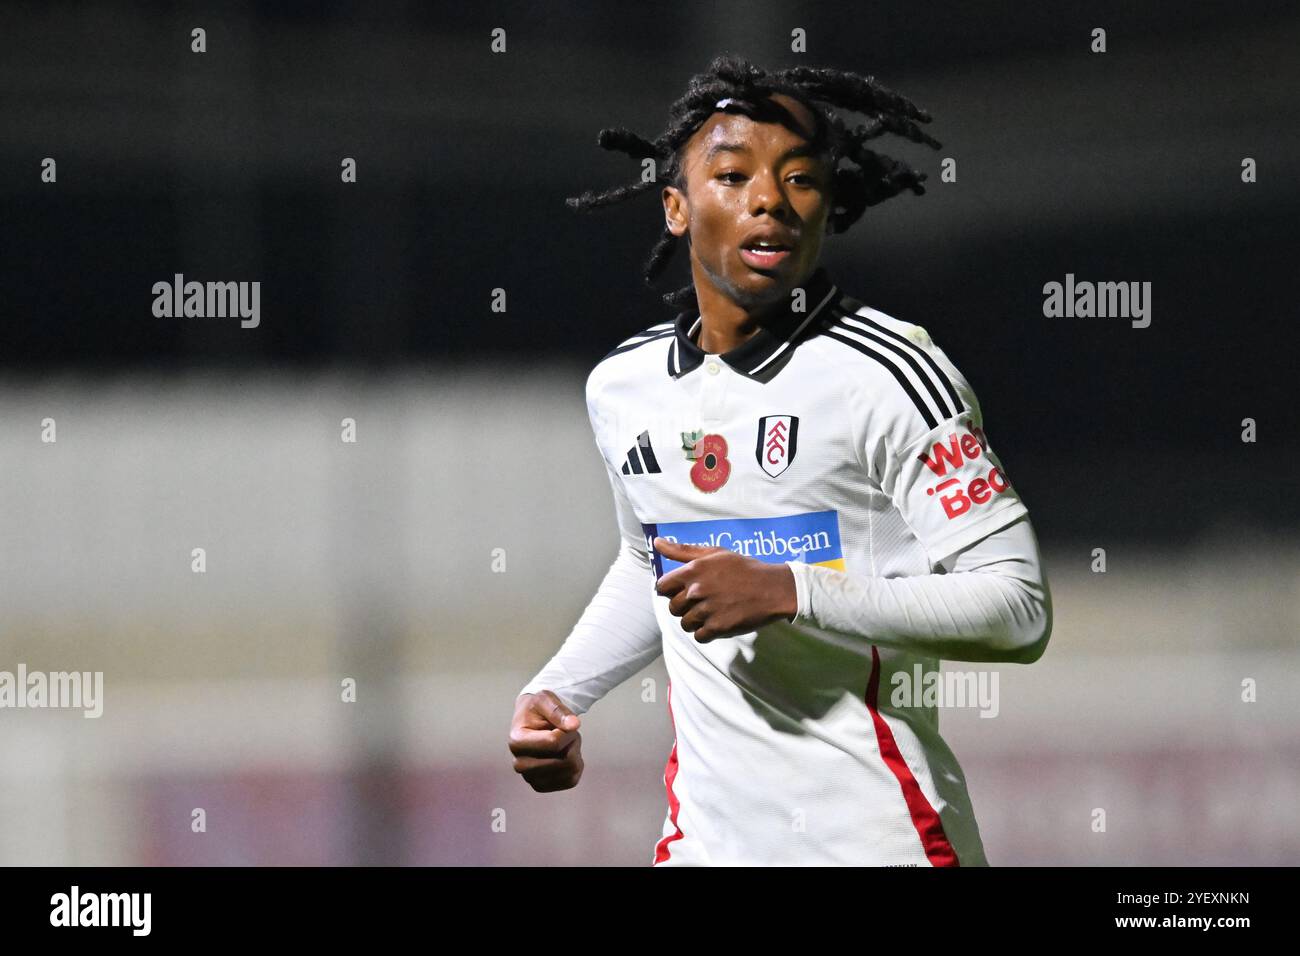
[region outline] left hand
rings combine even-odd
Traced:
[[[658,553],[684,565],[660,577],[656,584],[656,593],[670,598],[669,611],[681,619],[681,627],[701,642],[748,632],[776,620],[790,621],[797,613],[798,607],[793,572],[783,563],[770,564],[740,555],[725,548],[675,543],[656,536],[652,544]]]

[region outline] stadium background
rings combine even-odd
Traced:
[[[409,864],[648,863],[665,807],[661,773],[671,740],[661,663],[616,690],[584,719],[585,776],[576,791],[537,796],[512,772],[505,742],[515,692],[559,645],[615,553],[612,504],[581,401],[585,371],[621,337],[669,316],[638,279],[661,218],[648,196],[587,218],[567,211],[563,196],[632,179],[635,164],[593,145],[606,124],[657,134],[688,76],[724,50],[773,66],[822,62],[872,73],[932,112],[940,152],[886,138],[879,147],[931,173],[929,194],[892,199],[826,246],[825,262],[857,298],[927,328],[978,390],[992,442],[1029,507],[1046,557],[1057,621],[1047,657],[1030,667],[1001,667],[1001,715],[945,710],[940,725],[963,764],[992,863],[1300,863],[1300,610],[1295,377],[1300,18],[1283,3],[1178,5],[1176,17],[1132,3],[992,5],[732,3],[393,5],[326,3],[292,12],[274,3],[183,7],[102,3],[6,5],[0,37],[0,590],[0,669],[104,671],[105,713],[0,710],[0,864],[393,863]],[[178,272],[188,279],[262,282],[261,327],[244,330],[236,319],[154,318],[151,285]],[[1154,321],[1044,318],[1041,286],[1070,274],[1092,281],[1151,281]],[[938,182],[940,158],[957,158],[958,183]],[[807,30],[809,54],[789,53],[792,28]],[[43,157],[57,158],[58,184],[39,182]],[[344,156],[357,158],[358,183],[338,181]],[[1109,53],[1088,52],[1096,26],[1107,28]],[[1244,156],[1258,160],[1259,183],[1240,182]],[[189,52],[194,26],[206,28],[208,53]],[[507,53],[489,52],[492,28],[507,29]],[[207,549],[207,573],[189,571],[193,547]],[[356,419],[358,442],[340,442],[340,420]],[[57,420],[58,443],[39,441],[43,418]],[[1244,417],[1258,421],[1258,443],[1240,441]],[[345,677],[358,680],[357,703],[339,701]],[[1258,680],[1258,703],[1240,701],[1245,678]],[[1090,572],[1094,548],[1106,549],[1108,573]],[[508,312],[490,311],[492,289],[506,289]],[[202,807],[208,831],[191,833],[191,810]],[[1093,809],[1107,810],[1107,832],[1092,832]]]

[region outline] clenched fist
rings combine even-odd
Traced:
[[[580,719],[549,689],[535,694],[525,694],[518,697],[509,737],[509,748],[514,757],[513,768],[538,792],[549,792],[574,788],[580,780],[584,765],[581,753]]]

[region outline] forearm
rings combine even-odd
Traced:
[[[1050,594],[1029,519],[1022,518],[949,559],[950,572],[909,577],[881,578],[847,573],[824,567],[789,563],[794,574],[799,610],[794,621],[835,644],[861,650],[872,644],[893,647],[947,660],[1031,662],[1041,656],[1050,635],[1052,618]]]
[[[654,660],[662,652],[662,639],[653,604],[653,574],[648,559],[633,549],[624,540],[617,556],[579,620],[558,651],[520,693],[534,693],[544,689],[552,689],[575,713],[582,714],[613,688]]]

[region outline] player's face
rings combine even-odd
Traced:
[[[682,157],[687,190],[666,187],[662,193],[668,227],[677,236],[689,235],[693,272],[697,284],[703,279],[743,307],[756,307],[783,299],[816,267],[831,205],[830,163],[810,148],[816,124],[810,109],[786,94],[773,94],[771,100],[785,111],[785,122],[758,121],[735,113],[714,113],[688,141]]]

